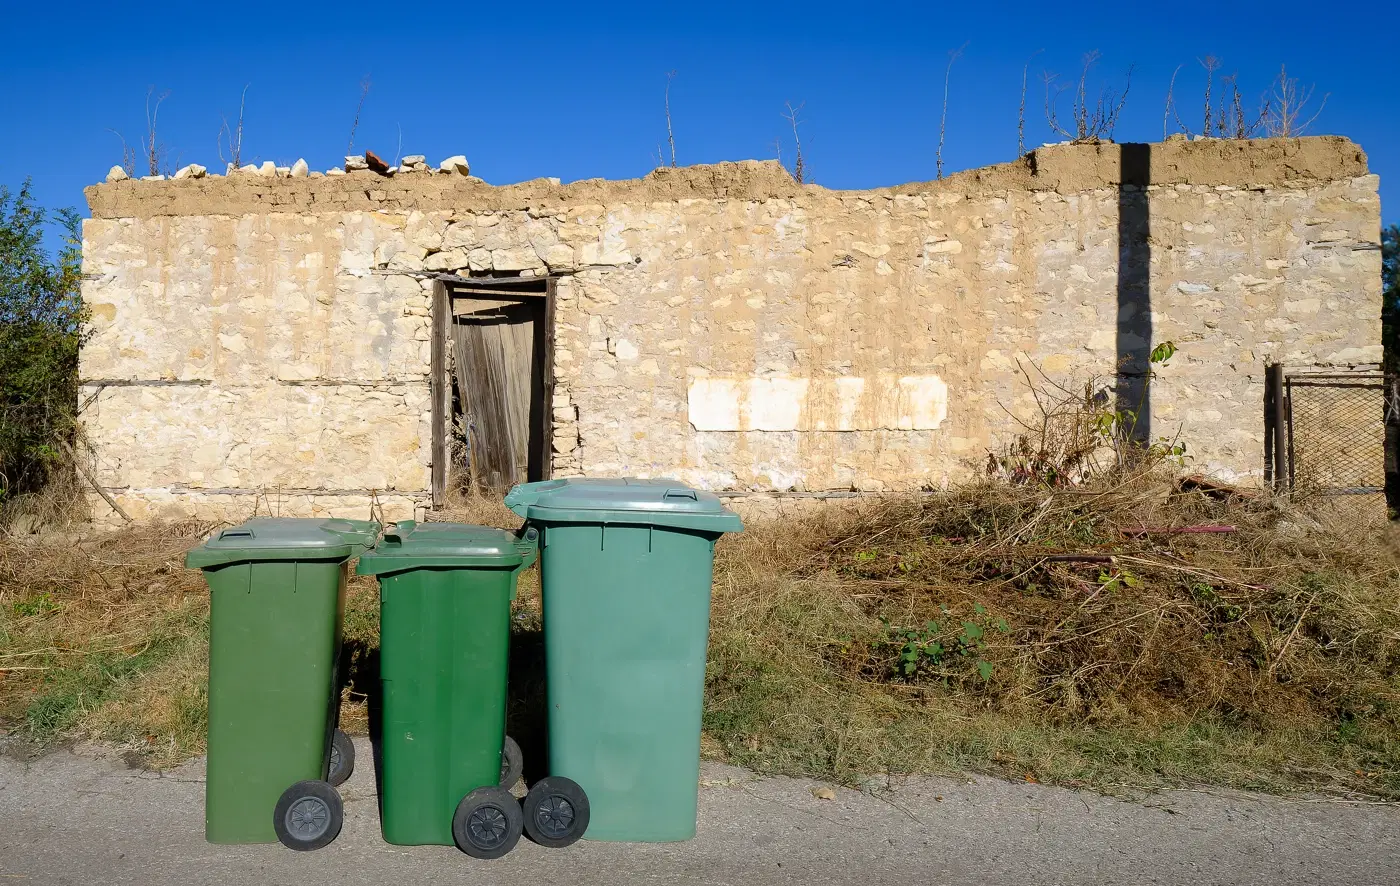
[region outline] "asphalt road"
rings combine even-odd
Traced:
[[[759,779],[742,770],[707,764],[702,774],[699,837],[682,844],[581,843],[564,850],[544,850],[523,840],[513,853],[497,861],[474,860],[449,847],[391,847],[379,835],[369,743],[359,740],[360,768],[345,787],[346,824],[337,842],[316,853],[295,853],[277,845],[213,846],[203,841],[203,760],[165,774],[132,770],[111,750],[84,745],[27,762],[0,754],[0,884],[429,884],[735,884],[741,886],[788,884],[1033,884],[1400,884],[1400,807],[1286,800],[1229,792],[1169,792],[1134,802],[1056,788],[988,779],[922,778],[870,793],[836,788],[834,801],[813,796],[814,782],[783,778]]]

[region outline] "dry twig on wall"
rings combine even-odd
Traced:
[[[945,70],[945,80],[938,146],[936,153],[936,174],[938,179],[943,178],[943,167],[942,152],[945,140],[950,78],[952,66],[962,54],[968,44],[966,42],[956,50],[949,52],[947,66]]]
[[[1305,134],[1324,109],[1330,94],[1325,94],[1315,112],[1306,117],[1307,110],[1315,91],[1315,86],[1300,87],[1298,79],[1289,77],[1285,66],[1281,66],[1279,75],[1274,81],[1270,94],[1266,97],[1263,128],[1270,137],[1296,137]]]
[[[231,128],[226,116],[222,117],[222,125],[217,139],[218,155],[221,161],[228,163],[233,169],[237,169],[241,164],[241,154],[246,96],[247,90],[251,84],[245,84],[240,96],[240,102],[236,125]],[[229,152],[229,158],[224,158],[224,150],[226,146]]]
[[[800,122],[799,113],[805,103],[801,103],[795,107],[789,102],[785,104],[788,111],[782,116],[789,121],[792,129],[795,143],[795,162],[793,172],[793,177],[799,184],[804,183],[810,178],[800,138],[799,128]]]
[[[1057,85],[1055,74],[1047,72],[1043,75],[1045,84],[1045,112],[1050,129],[1075,143],[1092,143],[1112,138],[1130,90],[1133,66],[1128,69],[1123,90],[1119,94],[1110,85],[1104,88],[1094,103],[1089,103],[1087,81],[1090,72],[1101,56],[1097,50],[1084,55],[1080,78],[1075,86],[1075,94],[1071,109],[1072,118],[1071,129],[1066,129],[1060,124],[1057,114],[1058,96],[1071,87]]]
[[[669,93],[671,84],[677,73],[673,70],[667,73],[667,81],[664,96],[664,100],[668,140],[671,157],[670,165],[673,169],[677,166],[675,141],[673,131],[671,114],[669,104]]]
[[[118,131],[109,127],[108,131],[118,137],[122,145],[122,157],[121,166],[129,177],[135,177],[136,173],[136,153],[134,148],[129,145],[122,134]]]
[[[1174,103],[1174,86],[1182,65],[1179,64],[1174,71],[1171,78],[1164,108],[1163,125],[1163,140],[1168,136],[1168,117],[1175,116],[1178,125],[1183,132],[1189,133],[1177,114]]]
[[[1035,56],[1044,51],[1043,49],[1032,54],[1023,67],[1023,75],[1018,113],[1018,158],[1026,155],[1025,142],[1025,111],[1029,63]]]
[[[148,88],[146,103],[146,115],[147,123],[145,136],[143,140],[143,148],[148,168],[148,174],[153,176],[161,174],[161,167],[167,155],[167,147],[158,141],[158,115],[160,106],[170,94],[169,89],[156,94],[156,87],[153,85]],[[154,105],[151,104],[154,97]]]
[[[354,140],[364,104],[371,87],[371,80],[369,75],[365,75],[360,84],[360,94],[355,114],[350,131],[349,140],[346,152],[346,156],[353,154]]]
[[[1199,64],[1205,69],[1207,77],[1204,95],[1204,111],[1203,134],[1208,137],[1213,134],[1213,117],[1212,94],[1214,72],[1220,68],[1220,61],[1212,55],[1208,55],[1203,59],[1198,59]]]

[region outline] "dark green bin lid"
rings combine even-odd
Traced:
[[[531,564],[535,558],[536,544],[535,530],[530,530],[523,539],[508,531],[492,527],[457,523],[418,523],[414,521],[401,521],[388,528],[378,546],[362,556],[356,570],[358,574],[381,575],[426,567],[471,568],[522,568]]]
[[[742,531],[742,522],[737,514],[725,509],[717,496],[668,479],[614,478],[568,478],[517,485],[507,495],[504,502],[513,512],[528,519],[549,523],[594,523],[647,525],[721,533]]]
[[[380,530],[378,522],[333,518],[254,518],[242,524],[221,530],[202,545],[187,552],[185,564],[190,568],[204,568],[243,562],[301,560],[348,560],[374,544]]]

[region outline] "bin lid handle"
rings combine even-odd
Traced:
[[[253,530],[239,527],[241,528],[231,528],[222,530],[219,535],[219,540],[246,538],[256,538],[255,534]]]
[[[412,520],[404,520],[393,524],[393,527],[385,532],[383,536],[384,543],[394,545],[401,545],[403,541],[404,536],[411,534],[416,528],[416,521]]]
[[[664,494],[663,498],[668,499],[676,498],[677,499],[687,499],[693,501],[698,501],[698,494],[693,489],[669,489]]]

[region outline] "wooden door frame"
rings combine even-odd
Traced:
[[[455,290],[472,290],[479,295],[519,293],[528,286],[530,295],[542,297],[543,353],[534,359],[542,361],[542,406],[539,460],[541,479],[551,479],[553,460],[553,420],[556,278],[486,277],[465,277],[441,273],[434,280],[432,291],[429,383],[431,406],[431,498],[434,509],[445,506],[451,450],[451,430],[453,381],[448,358],[454,314],[452,304]],[[463,292],[460,297],[470,297],[472,293]],[[543,292],[535,288],[543,282]]]

